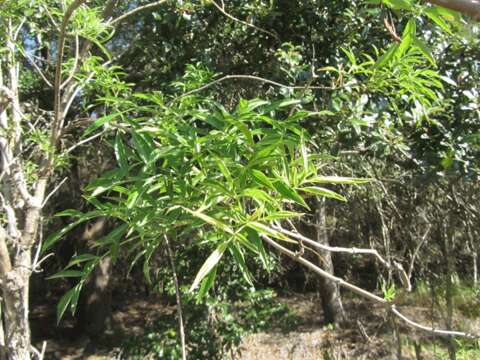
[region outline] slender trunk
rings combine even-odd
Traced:
[[[397,360],[402,360],[402,349],[401,336],[397,322],[397,321],[393,314],[390,314],[390,320],[393,331],[393,343],[394,341],[393,347],[395,350],[395,356]]]
[[[473,257],[473,284],[476,289],[478,282],[478,254],[476,250],[474,250],[472,255]]]
[[[322,306],[324,313],[325,322],[328,324],[333,323],[340,325],[345,322],[346,317],[342,302],[339,288],[337,284],[329,279],[322,277],[319,280],[320,290],[320,294],[322,301]],[[326,214],[324,200],[317,200],[316,207],[316,227],[317,241],[322,244],[328,246],[329,244],[328,234],[326,226]],[[319,251],[321,266],[324,270],[332,274],[334,273],[334,269],[331,254],[329,251]]]
[[[176,293],[177,313],[182,351],[182,360],[187,360],[187,355],[186,344],[183,317],[181,301],[181,297],[178,279],[176,271],[175,261],[173,256],[173,252],[170,246],[170,244],[167,236],[165,235],[164,237],[166,244],[169,259],[172,270],[172,273],[175,286]]]
[[[453,288],[454,286],[452,277],[454,273],[453,252],[454,234],[454,224],[450,222],[443,225],[445,228],[443,232],[445,268],[445,291],[446,313],[446,326],[447,330],[451,330],[453,326]],[[447,337],[447,346],[450,360],[456,360],[456,351],[453,339]]]

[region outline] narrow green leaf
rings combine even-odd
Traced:
[[[289,239],[289,238],[280,232],[271,228],[266,225],[259,222],[254,221],[252,222],[248,222],[246,225],[247,227],[252,229],[258,232],[277,239],[288,242],[293,243],[297,243],[297,241]]]
[[[114,147],[116,159],[119,164],[121,168],[127,168],[128,166],[128,156],[126,148],[124,143],[123,143],[121,135],[117,132],[115,139]]]
[[[91,212],[80,214],[77,212],[70,212],[76,215],[58,215],[61,216],[81,216],[78,220],[70,224],[58,231],[49,236],[42,244],[42,251],[41,249],[42,254],[52,246],[62,237],[67,233],[80,224],[94,218],[102,215],[101,211],[91,211]],[[66,211],[61,213],[64,214],[68,212]]]
[[[403,56],[408,50],[410,47],[413,41],[416,37],[416,20],[412,18],[408,22],[405,28],[402,36],[402,40],[395,54],[399,57]]]
[[[56,308],[57,321],[57,325],[59,324],[67,308],[75,294],[75,288],[72,288],[63,295],[59,301]]]
[[[374,66],[374,68],[379,69],[389,64],[391,60],[394,56],[397,50],[399,45],[397,44],[392,44],[388,49],[382,56],[378,58]]]
[[[262,172],[258,170],[253,169],[252,168],[251,173],[253,177],[259,184],[263,185],[272,190],[275,190],[275,188],[270,178],[269,178]]]
[[[199,211],[194,211],[187,208],[183,207],[183,209],[196,217],[197,217],[205,222],[214,226],[232,235],[236,234],[235,233],[233,229],[227,225],[222,222],[211,217]]]
[[[86,253],[87,254],[81,254],[76,256],[72,259],[70,261],[66,267],[64,268],[66,269],[84,262],[91,261],[91,260],[95,261],[99,259],[99,257],[95,255]]]
[[[426,43],[425,43],[421,40],[417,38],[416,37],[413,41],[413,45],[426,57],[433,66],[436,66],[436,62],[431,53],[431,52]]]
[[[253,188],[248,188],[244,190],[243,189],[242,195],[245,196],[250,197],[257,201],[260,204],[267,203],[271,204],[275,202],[275,200],[269,195],[265,192],[259,189]]]
[[[215,249],[202,266],[196,276],[188,292],[193,292],[204,278],[218,263],[222,257],[229,243],[222,243]]]
[[[285,198],[293,201],[303,206],[308,209],[310,209],[304,200],[294,189],[281,179],[277,178],[275,182],[273,184],[276,190]]]
[[[228,248],[234,259],[236,263],[239,267],[242,274],[242,275],[249,285],[253,286],[252,277],[248,268],[245,262],[245,259],[243,253],[241,249],[238,245],[238,243],[232,242],[229,246]]]
[[[339,176],[318,176],[308,180],[308,182],[317,183],[341,184],[346,184],[350,185],[355,184],[362,184],[367,183],[371,181],[370,179],[362,178],[341,177]]]
[[[200,288],[197,295],[197,300],[199,300],[203,298],[212,286],[213,286],[217,271],[217,267],[215,266],[206,276],[202,281],[201,284]]]
[[[410,10],[413,8],[412,4],[410,0],[383,0],[383,3],[395,10]]]
[[[81,277],[85,274],[84,273],[83,271],[75,270],[64,270],[66,271],[61,271],[51,276],[47,277],[47,280],[57,279],[60,278],[64,278]]]
[[[424,13],[444,31],[449,34],[451,35],[453,34],[451,30],[450,26],[442,17],[441,12],[439,12],[438,7],[430,7],[426,9],[425,9]]]
[[[119,112],[111,114],[104,116],[103,116],[95,120],[85,131],[82,136],[83,138],[86,137],[96,130],[100,127],[104,125],[122,115],[125,112]]]
[[[317,195],[323,196],[324,197],[336,199],[342,201],[346,201],[345,197],[331,190],[325,188],[317,187],[304,187],[300,189],[300,190],[304,192],[311,193]]]

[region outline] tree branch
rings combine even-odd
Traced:
[[[75,37],[75,54],[74,63],[71,70],[69,77],[61,84],[60,88],[62,89],[73,79],[76,72],[79,60],[79,39],[77,34]]]
[[[256,81],[282,88],[294,90],[305,89],[305,86],[299,86],[287,85],[271,80],[257,76],[253,75],[227,75],[212,81],[196,89],[191,90],[179,96],[171,101],[172,102],[176,101],[184,97],[200,92],[209,88],[219,83],[223,82],[227,80],[240,79]],[[308,86],[307,89],[318,90],[334,90],[340,87],[315,86]]]
[[[281,232],[284,234],[308,244],[312,246],[320,249],[325,251],[334,252],[346,253],[353,254],[366,254],[375,256],[382,264],[388,268],[391,266],[375,249],[362,249],[356,248],[334,247],[321,244],[318,242],[310,239],[297,232],[293,232],[285,229],[280,226],[276,225],[272,225],[272,228]]]
[[[114,25],[116,25],[127,18],[135,14],[145,10],[160,6],[161,5],[167,2],[167,0],[159,0],[161,1],[156,1],[152,3],[141,6],[138,7],[133,9],[110,21],[109,24]]]
[[[182,351],[182,360],[187,360],[187,354],[184,328],[182,311],[180,290],[179,285],[173,254],[167,235],[163,235],[166,243],[167,252],[172,270],[173,278],[175,286],[176,294],[177,312],[179,325],[179,329],[181,341]]]
[[[52,127],[50,141],[51,145],[55,148],[58,141],[58,134],[60,133],[63,116],[63,111],[61,108],[61,97],[62,69],[62,65],[65,46],[66,29],[71,18],[75,10],[81,6],[86,0],[74,0],[67,9],[64,16],[60,29],[60,32],[57,44],[57,51],[56,66],[54,88],[54,120]],[[53,154],[49,154],[49,163],[51,163]],[[47,165],[51,167],[51,164]]]
[[[224,8],[224,5],[222,1],[222,6],[218,5],[214,0],[211,0],[211,3],[224,15],[230,19],[236,22],[238,22],[246,26],[254,29],[258,31],[266,34],[270,36],[271,36],[277,40],[279,40],[279,36],[270,31],[263,29],[252,24],[237,18],[228,13]]]
[[[370,292],[356,286],[325,271],[302,257],[299,256],[292,251],[282,246],[272,239],[265,235],[261,234],[261,238],[267,243],[292,259],[303,265],[322,277],[326,278],[351,291],[363,297],[380,304],[412,327],[438,335],[443,336],[454,336],[475,339],[480,337],[477,335],[456,331],[440,330],[435,328],[422,325],[409,319],[398,311],[395,305],[380,297]]]

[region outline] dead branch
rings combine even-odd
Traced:
[[[478,335],[463,332],[435,329],[437,328],[422,325],[408,318],[399,312],[394,304],[368,291],[354,285],[325,271],[304,258],[297,255],[292,251],[284,247],[264,234],[260,234],[261,238],[267,243],[287,256],[311,270],[315,273],[336,283],[341,286],[363,297],[380,304],[412,327],[441,336],[450,336],[463,337],[473,339],[479,338]]]

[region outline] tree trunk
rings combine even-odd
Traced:
[[[108,325],[111,315],[111,293],[109,285],[111,274],[112,262],[110,257],[105,257],[92,272],[91,277],[83,291],[84,293],[82,301],[80,305],[79,314],[79,326],[83,333],[87,335],[92,339],[97,338],[103,334]]]
[[[453,298],[454,285],[452,277],[453,277],[455,271],[455,267],[453,258],[455,229],[455,225],[453,221],[451,221],[443,224],[444,229],[442,234],[443,240],[443,254],[445,261],[445,291],[446,313],[446,326],[447,330],[451,330],[453,326],[453,307],[454,309]],[[455,344],[452,338],[447,338],[447,347],[450,360],[456,360],[456,351]]]
[[[104,257],[92,272],[83,290],[79,304],[78,325],[79,330],[93,339],[102,335],[108,324],[111,314],[111,297],[110,284],[112,265],[111,257]],[[105,218],[100,218],[87,225],[81,236],[81,246],[86,248],[86,252],[91,252],[91,246],[93,241],[97,240],[106,234],[111,226],[109,226],[109,221]]]
[[[476,250],[474,250],[473,253],[473,284],[476,289],[478,282],[478,254]]]
[[[334,323],[340,325],[345,322],[346,317],[342,302],[339,288],[336,283],[328,279],[321,277],[319,280],[320,290],[320,294],[322,302],[322,306],[324,313],[325,322],[328,324]],[[317,241],[322,244],[328,246],[329,244],[328,234],[326,226],[326,220],[325,201],[322,199],[316,201],[316,227]],[[318,250],[320,257],[321,267],[326,271],[332,274],[334,273],[334,269],[331,254],[331,252]]]
[[[28,315],[29,311],[28,301],[29,299],[29,282],[31,262],[30,251],[21,251],[16,258],[17,262],[15,268],[3,276],[3,302],[4,300],[3,314],[5,322],[5,339],[6,351],[9,360],[27,360],[31,359],[31,340]]]

